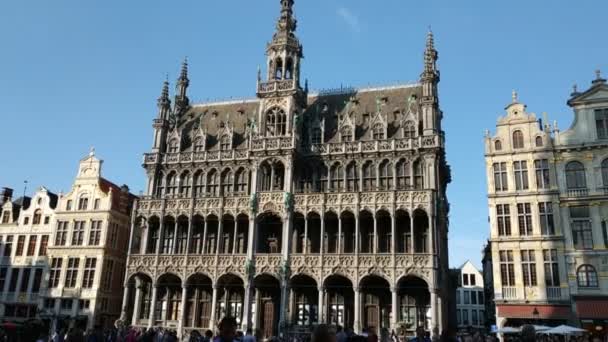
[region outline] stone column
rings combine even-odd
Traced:
[[[217,306],[217,284],[213,284],[212,301],[211,311],[211,315],[209,323],[209,328],[213,331],[215,332],[215,325]]]
[[[340,254],[342,253],[342,248],[343,244],[342,239],[342,221],[341,216],[342,215],[338,214],[338,224],[339,222],[338,229],[338,244],[337,253]]]
[[[127,319],[127,314],[128,302],[130,291],[130,287],[128,283],[127,281],[124,286],[123,297],[122,304],[120,320],[126,321]]]
[[[173,295],[173,290],[167,286],[166,297],[165,305],[166,305],[164,312],[163,316],[162,314],[163,325],[166,326],[167,326],[167,316],[169,312],[169,308],[171,307],[170,303]]]
[[[251,314],[251,282],[247,281],[245,284],[244,293],[244,300],[243,315],[241,323],[241,331],[246,332],[248,328],[251,328],[251,321],[252,323]]]
[[[304,233],[303,254],[308,254],[308,219],[306,215],[304,218],[305,222]]]
[[[322,324],[325,322],[324,315],[325,317],[324,298],[324,292],[325,290],[323,286],[319,286],[321,287],[318,287],[318,324]]]
[[[181,315],[178,328],[178,338],[180,338],[184,336],[183,330],[186,325],[184,324],[186,319],[186,313],[187,291],[187,285],[185,281],[184,281],[182,285],[181,304]]]
[[[359,288],[360,287],[356,286],[353,288],[354,292],[354,329],[355,333],[360,333],[361,331],[361,319],[360,314],[361,316],[360,301],[361,297],[360,295]]]
[[[410,214],[410,233],[411,239],[410,243],[411,243],[410,253],[413,254],[415,253],[415,248],[414,223],[414,215],[412,211]]]
[[[215,254],[217,257],[220,253],[220,247],[222,247],[223,237],[223,212],[220,212],[220,217],[219,215],[218,220],[217,237]]]
[[[355,216],[355,254],[358,255],[360,248],[360,228],[359,211],[357,211],[354,216]]]
[[[160,218],[159,233],[159,240],[158,238],[155,254],[158,255],[160,254],[164,238],[164,215],[163,213],[163,217]]]
[[[203,233],[201,253],[204,254],[210,253],[209,252],[206,247],[207,246],[207,242],[206,244],[208,229],[207,218],[206,215],[203,219],[204,226]]]
[[[152,328],[154,326],[155,322],[155,313],[156,307],[157,291],[158,287],[157,284],[152,284],[152,295],[150,307],[150,312],[149,317],[148,328]]]
[[[279,335],[281,336],[285,333],[286,321],[287,317],[286,313],[288,305],[287,304],[289,288],[289,286],[285,280],[281,286],[281,295],[280,304],[279,327]]]
[[[260,308],[260,291],[257,289],[255,289],[255,296],[254,300],[255,306],[255,316],[256,317],[252,316],[252,328],[255,332],[259,324],[258,320]]]
[[[230,313],[229,310],[228,303],[229,295],[228,288],[226,287],[224,287],[224,301],[223,299],[224,306],[223,315],[220,317],[222,318],[229,315],[232,315],[231,311]]]
[[[197,315],[199,305],[200,297],[200,288],[195,288],[194,299],[192,311],[193,313],[191,323],[191,327],[196,327]]]
[[[247,259],[251,261],[253,260],[253,257],[256,243],[256,231],[255,227],[256,223],[255,217],[255,213],[252,213],[252,216],[249,217],[248,235],[247,248]]]
[[[320,217],[321,221],[320,219],[320,255],[323,256],[324,252],[325,238],[324,240],[325,230],[324,217],[324,213],[322,213]]]
[[[394,255],[396,252],[396,212],[393,207],[393,209],[391,215],[391,253]]]
[[[377,254],[378,242],[377,223],[377,213],[374,213],[373,217],[374,221],[374,226],[373,251],[371,251],[375,254]]]
[[[431,298],[431,329],[433,337],[437,336],[436,335],[436,332],[438,328],[437,315],[437,289],[433,288],[430,292]]]
[[[26,297],[28,302],[31,301],[32,291],[34,279],[35,278],[36,268],[30,268],[30,276],[28,280],[27,293]]]
[[[190,254],[191,245],[192,229],[193,221],[193,217],[192,213],[191,213],[188,220],[189,220],[188,224],[187,239],[185,249],[184,247],[185,254]],[[194,200],[192,200],[191,203],[191,208],[195,207],[194,206]]]
[[[397,325],[398,319],[397,315],[398,313],[397,307],[398,305],[398,298],[397,293],[398,289],[397,286],[392,286],[391,289],[391,320],[390,325],[391,323],[391,329],[397,331],[398,327]]]
[[[135,286],[136,288],[134,305],[132,318],[131,323],[131,325],[136,325],[139,318],[140,308],[141,308],[142,286],[141,282],[137,277],[135,280]]]
[[[295,298],[293,288],[290,287],[289,290],[289,303],[288,312],[289,314],[288,319],[288,323],[293,323],[295,315],[294,312],[295,302]]]

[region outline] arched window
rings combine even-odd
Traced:
[[[194,186],[194,196],[197,197],[202,197],[204,194],[204,176],[203,172],[199,170],[194,175],[194,182],[193,180]]]
[[[202,152],[205,150],[204,139],[202,138],[197,138],[194,142],[194,152]]]
[[[328,170],[325,164],[322,164],[318,167],[317,172],[317,176],[318,182],[317,186],[320,192],[324,192],[327,191],[328,187]]]
[[[293,78],[293,62],[291,58],[288,58],[287,60],[285,74],[285,79],[289,79],[288,80]]]
[[[382,124],[380,123],[378,123],[374,125],[373,130],[373,139],[376,140],[381,140],[385,139],[384,130],[384,128]]]
[[[275,106],[274,108],[270,109],[266,114],[266,128],[267,136],[282,136],[286,134],[286,115],[284,110]]]
[[[379,171],[380,173],[380,189],[385,190],[391,190],[393,185],[393,167],[391,163],[387,160],[384,160],[380,165]]]
[[[341,143],[342,142],[349,142],[353,141],[353,139],[352,128],[348,126],[343,126],[340,132]]]
[[[601,164],[602,183],[605,188],[608,188],[608,159],[604,159]]]
[[[356,162],[352,161],[354,162],[349,163],[346,169],[347,177],[347,191],[358,191],[359,186],[358,185],[358,171]]]
[[[366,191],[371,191],[376,190],[376,169],[375,164],[373,164],[370,160],[363,165],[362,175],[363,173],[363,190]]]
[[[271,189],[271,185],[272,169],[270,165],[266,162],[263,162],[260,166],[259,171],[259,175],[260,179],[259,184],[261,192],[262,191],[270,191]]]
[[[581,189],[586,188],[586,182],[585,169],[582,163],[575,161],[570,161],[566,166],[566,173],[567,189]]]
[[[520,130],[517,130],[513,132],[513,140],[512,145],[514,149],[520,149],[524,147],[524,143],[523,134]]]
[[[87,210],[88,206],[88,197],[84,196],[81,196],[78,202],[78,210]]]
[[[233,186],[233,181],[232,173],[230,169],[226,169],[222,174],[221,184],[222,190],[222,195],[226,196],[227,195],[232,194]]]
[[[177,194],[178,186],[178,178],[176,173],[175,172],[171,172],[167,177],[166,182],[166,194],[168,195],[172,195]]]
[[[411,188],[411,171],[410,164],[404,158],[397,162],[396,168],[397,184],[397,189],[404,190],[402,189],[407,189]]]
[[[342,165],[339,163],[335,163],[331,168],[331,190],[334,191],[340,191],[343,189],[344,179],[344,175]]]
[[[214,169],[213,169],[208,172],[207,177],[207,192],[208,196],[213,197],[218,197],[219,195],[219,176],[218,172]]]
[[[36,225],[41,223],[41,215],[42,213],[40,209],[37,209],[34,213],[33,217],[33,221],[32,223]]]
[[[536,147],[542,147],[543,145],[543,140],[541,136],[537,136],[535,139],[535,143]]]
[[[414,122],[410,121],[409,121],[405,123],[403,134],[404,134],[404,138],[408,139],[417,137],[416,136],[416,130]]]
[[[163,182],[164,178],[161,172],[158,175],[157,173],[155,184],[154,183],[155,188],[155,192],[158,197],[162,197],[164,194],[164,189]]]
[[[229,135],[227,133],[220,138],[220,150],[222,151],[226,151],[231,149],[231,140]]]
[[[276,60],[275,71],[275,79],[279,80],[283,78],[283,63],[281,58],[277,58]]]
[[[599,285],[598,280],[597,273],[594,267],[590,265],[583,265],[578,268],[577,273],[577,282],[579,287],[598,287]]]
[[[419,160],[414,163],[414,185],[416,189],[423,189],[424,187],[424,166],[423,161]]]
[[[283,164],[280,162],[276,162],[273,166],[273,177],[272,190],[275,191],[283,191],[284,187],[284,174],[285,170]]]
[[[236,185],[235,192],[241,194],[248,194],[249,173],[246,169],[242,168],[237,171],[235,175]]]
[[[192,180],[188,171],[185,171],[181,174],[180,179],[180,192],[179,190],[180,195],[184,196],[185,197],[190,197],[192,185]]]
[[[179,144],[177,139],[173,139],[169,142],[168,149],[167,153],[175,153],[179,152]]]
[[[495,151],[499,151],[502,150],[502,144],[500,140],[496,140],[494,143],[494,147]]]

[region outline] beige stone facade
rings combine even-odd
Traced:
[[[83,327],[91,328],[96,324],[112,326],[119,317],[130,227],[130,214],[134,197],[125,186],[119,187],[103,178],[101,174],[102,161],[92,153],[80,161],[77,175],[70,192],[60,195],[58,204],[52,224],[53,232],[48,250],[48,289],[44,296],[42,317],[52,319],[52,326],[57,329],[77,324]]]
[[[586,302],[593,296],[604,296],[607,284],[601,271],[603,257],[608,240],[604,223],[606,200],[603,173],[608,167],[605,161],[608,135],[603,137],[603,115],[608,116],[608,99],[605,82],[599,77],[585,93],[573,93],[569,103],[575,114],[574,124],[567,130],[561,133],[556,124],[550,125],[545,117],[541,120],[535,115],[526,111],[526,106],[518,101],[516,93],[506,109],[506,116],[499,118],[494,136],[486,135],[486,162],[491,233],[490,245],[498,326],[517,325],[532,321],[547,324],[568,322],[581,325]]]

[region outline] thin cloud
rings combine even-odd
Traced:
[[[355,32],[360,32],[361,30],[360,24],[359,17],[346,7],[340,7],[337,11],[337,15]]]

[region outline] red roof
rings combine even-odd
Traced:
[[[533,319],[537,318],[544,319],[569,319],[570,315],[570,307],[561,305],[542,305],[528,304],[526,305],[497,305],[497,315],[508,318],[512,318]],[[533,313],[535,309],[539,312],[536,318]]]
[[[582,319],[608,319],[608,298],[591,298],[579,299],[575,299],[577,316]]]

